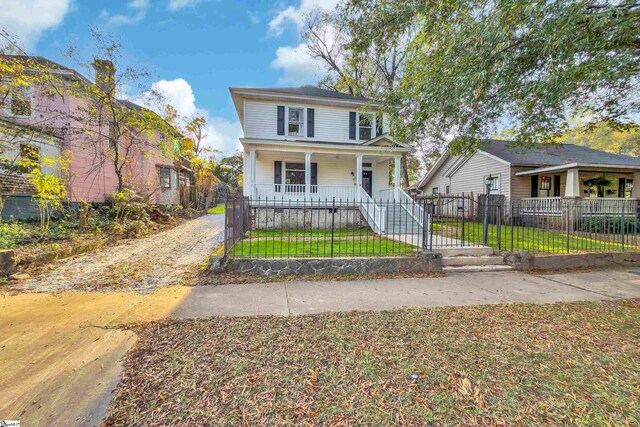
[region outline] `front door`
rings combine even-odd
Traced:
[[[370,197],[372,197],[372,171],[362,171],[362,185],[363,189],[367,192]]]

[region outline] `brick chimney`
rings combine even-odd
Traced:
[[[113,98],[115,95],[115,68],[113,64],[110,60],[95,59],[93,63],[95,74],[95,82],[102,92],[110,94]]]

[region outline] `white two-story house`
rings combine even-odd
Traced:
[[[400,187],[401,166],[400,157],[411,150],[409,146],[395,142],[388,133],[388,123],[375,104],[364,98],[308,86],[296,88],[229,88],[244,134],[240,140],[244,150],[244,193],[254,204],[271,205],[293,202],[310,202],[306,206],[328,206],[335,200],[342,203],[365,204],[372,207],[370,215],[381,217],[380,206],[389,201],[411,201],[410,197]],[[390,180],[390,166],[393,162],[394,177]],[[381,224],[377,223],[374,228],[380,229]]]

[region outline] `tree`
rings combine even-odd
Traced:
[[[92,147],[94,155],[93,172],[109,164],[118,179],[117,192],[122,191],[126,185],[126,171],[133,157],[156,151],[166,156],[172,156],[175,130],[171,124],[153,111],[125,99],[119,99],[117,95],[123,88],[136,89],[141,93],[139,101],[147,105],[156,105],[159,111],[163,110],[164,98],[149,83],[149,75],[147,71],[124,65],[123,60],[123,46],[111,37],[94,29],[92,34],[96,44],[96,50],[89,62],[83,62],[77,57],[75,49],[69,48],[68,56],[82,66],[95,73],[95,84],[85,80],[78,80],[69,89],[72,95],[82,101],[71,113],[68,129],[71,139],[75,139],[77,143]]]
[[[450,147],[454,153],[475,148],[502,127],[512,128],[517,142],[524,146],[537,142],[551,142],[566,129],[571,118],[588,112],[591,118],[586,127],[605,120],[619,128],[628,127],[639,108],[637,86],[640,63],[640,4],[634,1],[600,2],[583,0],[530,2],[522,0],[506,0],[495,2],[477,2],[469,0],[425,1],[395,0],[349,0],[343,7],[344,25],[353,31],[353,42],[348,45],[355,56],[373,46],[388,53],[393,47],[387,42],[409,34],[409,28],[416,31],[409,36],[404,73],[395,92],[387,92],[380,100],[392,117],[393,134],[405,141],[434,141],[440,147],[455,138]]]
[[[619,130],[605,122],[597,123],[587,130],[584,129],[584,123],[578,122],[566,132],[557,138],[557,142],[580,145],[595,149],[614,153],[640,157],[640,125],[627,130]]]
[[[372,43],[361,49],[355,49],[357,30],[353,23],[353,19],[346,9],[339,9],[333,12],[313,12],[307,16],[305,34],[309,55],[324,64],[327,72],[326,76],[318,83],[320,87],[336,91],[370,98],[377,101],[384,98],[397,89],[403,70],[406,49],[405,42],[407,38],[401,34],[385,41],[385,49],[380,49],[377,43]],[[408,159],[403,153],[402,159],[404,187],[408,187],[410,181]]]
[[[243,156],[241,152],[237,152],[230,156],[222,158],[218,164],[215,174],[219,177],[220,181],[229,185],[234,191],[238,192],[243,185]]]

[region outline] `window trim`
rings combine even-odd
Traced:
[[[357,131],[357,141],[367,141],[376,137],[376,117],[374,113],[364,112],[358,112],[356,119]],[[371,125],[369,128],[371,133],[369,139],[362,139],[360,131],[361,131],[360,121],[362,116],[371,116]],[[368,127],[363,127],[366,128]]]
[[[7,117],[22,118],[34,118],[34,104],[33,89],[31,85],[25,86],[27,87],[18,88],[10,86],[8,88],[9,93],[7,95],[4,106],[4,110]],[[26,115],[17,114],[13,114],[12,107],[14,96],[13,92],[18,89],[22,89],[25,93],[27,99],[28,97],[30,114]],[[9,83],[8,81],[2,81],[5,83]]]
[[[160,188],[162,190],[171,190],[172,188],[172,168],[168,166],[159,166],[158,173]],[[168,173],[168,186],[164,186],[163,184],[163,180],[162,171],[167,169]]]
[[[439,186],[435,186],[437,187],[432,187],[432,194],[430,195],[435,196],[436,196],[440,194],[439,191]]]
[[[285,137],[307,138],[306,129],[305,122],[306,124],[306,116],[307,116],[305,107],[292,105],[291,106],[287,105],[285,109]],[[298,124],[299,128],[298,134],[295,135],[290,133],[289,129],[290,123],[290,117],[289,113],[291,109],[297,109],[301,110],[301,114],[300,121],[296,124]]]

